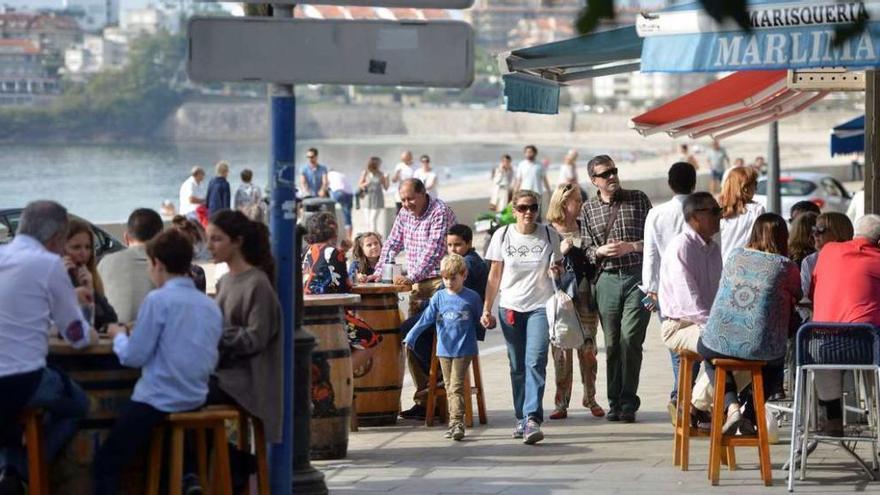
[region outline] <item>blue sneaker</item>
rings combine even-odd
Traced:
[[[541,430],[540,425],[533,419],[529,419],[525,427],[524,432],[524,438],[523,443],[528,445],[532,445],[537,443],[544,439],[544,435]]]
[[[515,427],[512,436],[515,439],[522,439],[524,436],[524,429],[525,425],[523,420],[516,420]]]

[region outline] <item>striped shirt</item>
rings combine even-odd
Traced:
[[[387,241],[383,247],[379,259],[380,263],[392,262],[401,251],[406,250],[407,270],[407,279],[416,283],[439,276],[440,261],[447,251],[446,244],[446,234],[449,228],[457,223],[456,214],[442,201],[428,196],[429,201],[425,211],[421,216],[417,217],[407,209],[402,209],[395,220]],[[382,265],[376,265],[375,273],[382,273]]]
[[[591,262],[599,266],[596,251],[599,247],[610,242],[632,242],[643,241],[645,225],[648,212],[652,207],[650,200],[642,191],[620,189],[612,201],[620,203],[618,214],[607,239],[603,238],[607,224],[610,219],[612,203],[605,203],[598,192],[583,205],[580,220],[581,235],[583,238],[584,248]],[[642,252],[635,251],[626,255],[615,258],[605,258],[601,260],[601,266],[603,270],[615,270],[633,267],[642,267]]]

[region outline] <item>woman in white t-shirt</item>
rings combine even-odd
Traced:
[[[414,172],[413,177],[422,181],[425,186],[426,192],[434,199],[438,198],[437,194],[438,178],[437,173],[432,170],[431,161],[429,155],[421,155],[420,160],[422,166]]]
[[[504,337],[507,344],[516,420],[513,438],[522,438],[524,443],[533,444],[545,438],[539,424],[543,421],[542,403],[545,386],[549,344],[549,330],[545,304],[555,291],[551,272],[558,276],[562,257],[560,251],[560,236],[552,229],[536,222],[539,206],[537,194],[526,189],[515,193],[512,201],[516,224],[500,228],[493,235],[485,258],[492,262],[485,296],[484,309],[481,321],[486,328],[494,328],[497,319],[490,313],[499,292],[499,316]]]
[[[722,256],[722,262],[726,263],[728,257],[734,249],[746,246],[756,219],[765,212],[764,206],[753,201],[757,185],[758,174],[752,167],[740,167],[731,169],[727,178],[723,183],[719,203],[722,210],[722,217],[720,225],[720,245]]]

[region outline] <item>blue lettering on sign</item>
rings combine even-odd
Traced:
[[[751,33],[731,32],[660,36],[649,37],[644,40],[641,71],[685,72],[753,70],[831,67],[880,67],[880,44],[880,22],[871,22],[864,31],[853,36],[837,47],[833,46],[834,29],[828,26],[821,26],[768,30],[756,30]]]

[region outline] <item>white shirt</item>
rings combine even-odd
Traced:
[[[865,205],[864,190],[860,190],[853,195],[846,213],[853,224],[860,218],[865,215]]]
[[[500,261],[504,262],[499,289],[499,307],[520,312],[529,312],[544,307],[554,292],[554,284],[548,273],[550,263],[561,260],[560,244],[561,240],[559,234],[553,229],[539,223],[534,233],[528,235],[520,234],[514,225],[499,228],[493,235],[486,253],[485,259],[491,261]]]
[[[353,194],[353,189],[346,175],[340,172],[334,170],[328,171],[328,186],[331,191],[341,191],[349,194]]]
[[[643,292],[658,292],[661,261],[662,256],[671,240],[682,231],[684,223],[683,209],[683,203],[687,195],[675,195],[670,201],[654,207],[648,212],[645,222],[642,275],[642,283],[640,287]]]
[[[757,217],[765,212],[765,207],[761,204],[753,202],[746,205],[746,212],[733,218],[726,219],[722,218],[720,224],[720,243],[722,255],[722,262],[726,264],[727,259],[734,249],[741,247],[745,247],[751,235],[752,228]]]
[[[0,247],[0,377],[32,372],[45,367],[48,350],[49,329],[54,324],[63,338],[75,348],[83,348],[90,344],[89,325],[83,315],[73,286],[61,258],[48,250],[34,238],[19,234],[8,244]]]
[[[437,173],[432,170],[430,171],[426,171],[422,168],[420,168],[413,173],[413,178],[421,180],[425,185],[427,193],[434,198],[438,198],[437,194],[438,178]]]
[[[403,162],[400,162],[396,164],[393,174],[399,174],[399,179],[398,184],[403,181],[414,177],[413,176],[415,171],[414,167]],[[396,202],[402,202],[398,192],[395,193]]]
[[[205,199],[207,192],[207,181],[203,180],[199,183],[196,183],[195,177],[189,176],[182,184],[180,188],[179,197],[180,204],[178,210],[180,215],[186,215],[195,211],[198,205],[190,203],[190,197],[195,197],[201,199]]]
[[[561,166],[558,178],[558,184],[563,185],[571,183],[576,177],[576,172],[574,164],[563,163]]]
[[[518,165],[516,171],[516,177],[519,181],[519,190],[530,190],[540,195],[544,194],[544,186],[545,170],[543,165],[534,161],[522,160]]]

